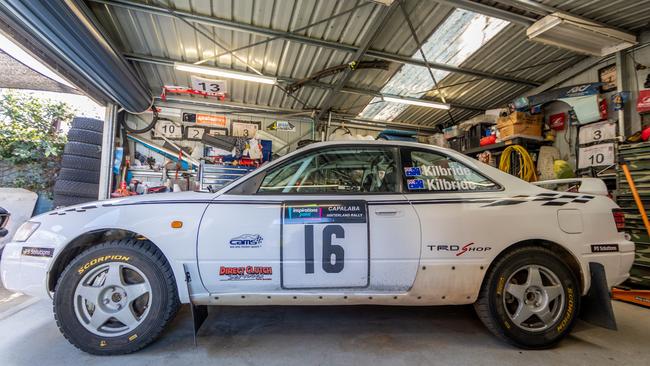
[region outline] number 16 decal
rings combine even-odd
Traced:
[[[322,267],[325,272],[330,273],[338,273],[342,271],[344,267],[345,252],[343,246],[332,244],[332,236],[342,240],[345,236],[345,231],[341,225],[327,225],[323,230],[322,261]],[[305,225],[305,273],[310,274],[314,273],[314,229],[313,225]]]
[[[366,201],[337,201],[335,202],[292,202],[284,205],[283,210],[281,254],[281,270],[282,287],[289,289],[367,287],[369,282],[369,253],[367,207]]]

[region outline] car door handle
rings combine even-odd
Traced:
[[[397,215],[399,211],[394,209],[385,209],[383,210],[379,210],[375,211],[375,214],[378,216],[393,216]]]

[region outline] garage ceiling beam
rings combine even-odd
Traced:
[[[372,23],[360,43],[361,44],[348,63],[351,66],[341,73],[332,89],[328,92],[327,96],[320,106],[320,111],[316,118],[317,122],[324,118],[330,110],[340,91],[350,79],[353,71],[356,66],[363,58],[372,43],[383,29],[384,24],[389,20],[394,11],[401,3],[397,0],[387,7],[381,7],[376,18]]]
[[[123,53],[124,57],[128,60],[143,63],[165,66],[173,68],[175,64],[181,64],[184,62],[169,59],[130,53]],[[341,92],[351,94],[362,95],[381,98],[383,96],[380,92],[367,89],[344,86],[340,91]],[[449,103],[452,108],[459,109],[463,109],[477,111],[484,111],[487,107],[476,106],[453,102]],[[307,86],[330,90],[334,88],[334,85],[316,81],[310,81],[305,84]],[[278,81],[288,84],[292,84],[298,79],[278,77]],[[186,66],[193,66],[193,64],[187,63]],[[249,73],[253,76],[258,74]],[[211,67],[205,65],[201,67]],[[384,96],[391,96],[393,95],[388,95],[384,94]]]
[[[319,39],[284,31],[267,28],[239,22],[203,15],[199,15],[188,12],[171,9],[163,7],[136,2],[132,0],[88,0],[93,2],[159,16],[174,17],[180,17],[189,21],[216,27],[255,34],[268,37],[275,37],[314,46],[338,50],[345,52],[354,53],[358,51],[359,47],[353,45]],[[539,86],[541,82],[468,68],[433,62],[426,63],[422,60],[406,56],[375,50],[367,50],[366,56],[398,63],[412,65],[440,70],[483,78],[532,86]]]
[[[492,17],[505,20],[521,26],[528,27],[534,23],[537,19],[532,18],[505,10],[481,3],[469,0],[434,0],[438,3],[486,15]]]
[[[308,110],[302,110],[288,109],[258,105],[212,100],[207,100],[191,97],[171,96],[167,96],[166,101],[160,103],[168,107],[185,108],[189,105],[198,110],[202,110],[212,112],[216,109],[227,111],[237,114],[255,115],[282,114],[284,118],[290,118],[303,119],[313,121],[311,117],[313,112]],[[420,131],[435,132],[439,131],[439,127],[427,126],[407,122],[387,121],[382,121],[359,118],[355,116],[346,114],[332,113],[332,121],[339,121],[350,122],[371,127],[383,127],[406,128]],[[348,122],[346,125],[351,126]]]

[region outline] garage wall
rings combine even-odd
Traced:
[[[642,116],[636,112],[636,106],[639,90],[643,88],[646,77],[650,71],[650,47],[645,47],[628,54],[626,59],[627,63],[627,73],[625,81],[630,92],[630,98],[627,102],[629,107],[626,111],[626,127],[633,133],[640,130],[643,125],[647,125],[650,121],[644,121]],[[577,126],[571,126],[557,132],[555,146],[560,152],[561,159],[569,161],[572,166],[576,167],[576,156],[575,147],[577,143],[577,138],[578,130]],[[579,74],[559,85],[557,88],[588,83],[598,82],[598,70],[616,63],[613,58],[593,67]],[[545,115],[548,116],[558,113],[567,113],[571,107],[562,102],[553,102],[545,107]],[[608,100],[608,118],[612,120],[618,120],[618,113],[612,109],[611,98],[617,91],[613,91],[602,95]],[[636,71],[634,60],[649,67],[648,69]]]

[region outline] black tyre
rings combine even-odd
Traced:
[[[60,168],[57,179],[81,182],[99,184],[99,171],[91,172],[84,170],[68,168]]]
[[[75,117],[72,122],[71,128],[76,129],[80,129],[98,132],[103,132],[103,121],[96,119],[81,117]]]
[[[479,317],[489,330],[500,338],[516,346],[527,349],[540,349],[552,347],[570,332],[579,313],[581,293],[578,280],[562,259],[550,250],[537,247],[527,247],[514,250],[508,253],[494,263],[485,279],[478,299],[474,306]]]
[[[80,156],[74,155],[63,155],[61,162],[61,167],[74,169],[83,170],[94,172],[99,172],[101,165],[101,160],[99,159]]]
[[[73,141],[69,141],[65,146],[64,150],[64,154],[88,157],[90,158],[101,159],[101,145],[97,145]]]
[[[102,133],[88,130],[77,129],[71,128],[68,133],[68,141],[80,142],[85,143],[97,145],[102,145]]]
[[[72,181],[65,180],[61,179],[57,179],[54,186],[54,190],[55,196],[58,194],[70,196],[74,196],[82,198],[89,198],[89,200],[83,202],[85,202],[98,199],[98,184]]]
[[[174,317],[180,305],[173,273],[166,259],[150,242],[142,240],[128,239],[102,243],[83,252],[73,259],[61,275],[56,286],[53,305],[56,322],[63,335],[75,346],[88,353],[99,355],[114,355],[131,353],[141,349],[156,340],[166,326]]]
[[[54,192],[55,197],[54,202],[54,207],[62,207],[76,205],[81,204],[87,202],[96,201],[96,199],[86,197],[82,197],[66,195]]]

